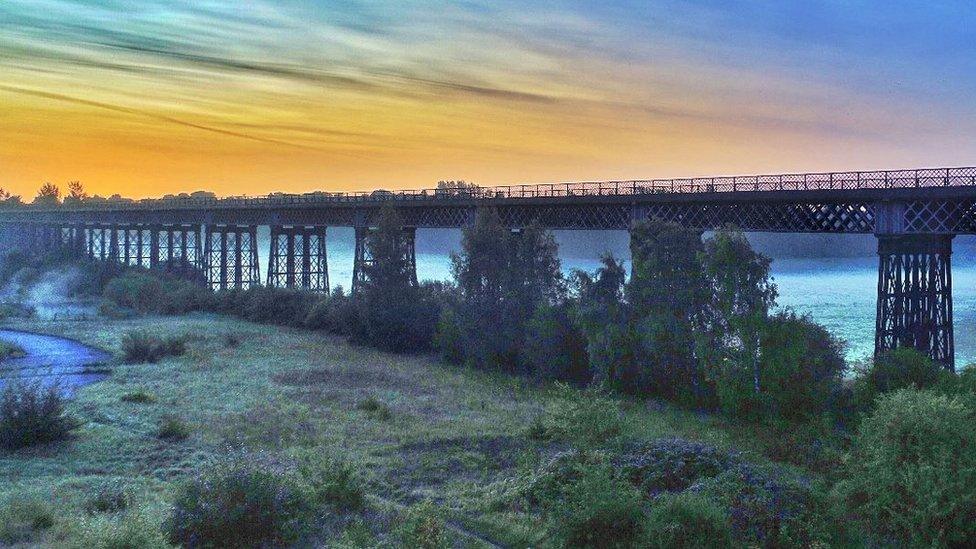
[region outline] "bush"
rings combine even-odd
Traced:
[[[881,394],[913,386],[919,389],[930,388],[938,383],[944,370],[942,366],[936,363],[923,354],[911,348],[903,347],[888,351],[875,358],[871,366],[856,379],[854,386],[854,405],[860,411],[867,411],[871,409],[876,398]]]
[[[0,394],[0,449],[11,451],[30,446],[66,440],[80,424],[66,412],[66,399],[57,385],[43,386],[39,383],[16,383],[8,382]]]
[[[695,549],[705,547],[720,549],[734,547],[732,533],[728,518],[721,507],[697,494],[686,493],[665,495],[655,500],[643,524],[644,536],[642,547],[653,549]]]
[[[530,374],[542,380],[558,380],[581,386],[591,382],[592,376],[589,367],[586,337],[574,320],[566,306],[557,306],[543,305],[538,308],[528,323],[523,352],[523,361],[526,365]]]
[[[807,547],[828,544],[827,527],[823,517],[823,502],[820,494],[813,489],[806,480],[795,478],[777,470],[762,470],[743,462],[711,479],[705,479],[691,486],[687,492],[698,494],[722,505],[730,518],[733,535],[736,540],[749,546],[784,547]]]
[[[295,542],[301,534],[304,516],[310,508],[300,488],[296,486],[289,472],[280,464],[261,458],[249,458],[216,464],[180,488],[176,496],[171,516],[164,527],[171,543],[191,547],[245,547],[287,545]]]
[[[617,478],[609,465],[603,464],[582,469],[580,477],[574,482],[562,487],[560,496],[545,502],[549,536],[557,547],[575,547],[626,548],[634,546],[641,536],[642,511],[640,493],[629,484]]]
[[[445,523],[435,506],[429,500],[410,507],[404,512],[396,529],[396,536],[402,547],[406,547],[426,549],[438,549],[451,547],[446,534]]]
[[[157,438],[164,440],[177,441],[182,441],[187,439],[190,434],[190,427],[185,421],[175,416],[165,416],[160,423],[157,432]]]
[[[591,468],[604,465],[609,461],[603,453],[576,450],[574,449],[558,453],[540,467],[524,474],[520,474],[507,479],[494,488],[496,492],[489,506],[497,510],[508,508],[520,511],[539,507],[545,503],[559,499],[565,487],[576,482]]]
[[[105,299],[121,307],[134,310],[141,314],[159,313],[163,311],[167,297],[165,288],[161,280],[157,277],[145,272],[128,272],[109,281],[103,293]]]
[[[256,286],[246,290],[239,295],[240,301],[240,316],[247,320],[254,322],[287,326],[298,326],[303,324],[310,311],[314,297],[310,292],[290,289]],[[221,292],[218,296],[229,295]]]
[[[624,454],[616,460],[618,466],[631,483],[640,488],[650,496],[655,496],[663,492],[680,492],[702,479],[715,477],[726,471],[739,462],[738,456],[706,444],[678,439],[661,439],[653,442]]]
[[[352,466],[320,451],[309,450],[288,461],[251,454],[238,456],[206,467],[197,477],[181,486],[177,493],[172,514],[163,526],[171,543],[192,547],[264,547],[296,544],[316,521],[364,509],[365,497],[359,480]]]
[[[434,341],[438,323],[441,313],[441,306],[437,296],[439,285],[425,285],[419,288],[405,287],[394,293],[384,288],[375,287],[361,296],[355,296],[359,320],[353,324],[354,329],[351,334],[353,341],[393,352],[417,352],[431,349]]]
[[[587,448],[603,445],[619,437],[623,429],[623,423],[617,402],[599,391],[580,391],[563,384],[557,384],[554,397],[547,403],[543,421],[549,436],[558,439],[566,440],[580,447]]]
[[[0,503],[0,543],[7,545],[25,544],[35,542],[37,535],[49,529],[54,525],[56,509],[54,505],[48,501],[35,496],[23,495],[15,495]]]
[[[876,408],[860,425],[846,469],[846,479],[838,485],[837,492],[852,513],[870,530],[893,541],[908,541],[917,546],[964,546],[976,537],[976,459],[976,432],[972,427],[976,414],[963,397],[944,396],[928,390],[903,389],[877,398]]]
[[[124,335],[122,341],[123,361],[129,364],[144,363],[155,363],[167,356],[181,356],[185,351],[186,336],[174,336],[163,338],[140,331],[131,331]]]
[[[351,297],[343,295],[340,288],[330,296],[320,299],[314,303],[305,319],[304,324],[307,328],[322,330],[335,335],[348,336],[362,331],[358,310],[356,303]]]

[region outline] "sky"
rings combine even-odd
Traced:
[[[0,0],[0,187],[29,198],[43,182],[82,181],[91,193],[140,197],[205,189],[224,195],[431,187],[444,178],[487,184],[976,165],[976,13],[970,2],[715,0],[492,1],[158,0]]]

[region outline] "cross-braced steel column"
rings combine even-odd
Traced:
[[[368,237],[375,229],[367,227],[355,227],[355,249],[352,288],[352,293],[356,293],[362,289],[367,280],[367,270],[376,260],[368,244]],[[415,248],[416,232],[416,227],[403,227],[397,243],[399,256],[405,261],[409,283],[414,286],[418,285]]]
[[[154,259],[155,265],[166,271],[186,275],[199,272],[204,262],[201,251],[201,231],[199,225],[184,224],[182,225],[167,225],[155,228],[153,232]]]
[[[954,370],[954,353],[951,284],[951,247],[952,235],[936,234],[901,234],[897,235],[879,235],[879,268],[875,355],[899,347],[912,347]]]
[[[314,291],[329,291],[329,285],[326,246],[326,226],[298,226],[288,227],[273,225],[271,229],[271,245],[268,276],[268,285],[274,287],[302,288]]]
[[[231,288],[246,289],[259,283],[259,266],[257,248],[256,226],[222,226],[208,225],[206,229],[205,254],[207,281],[214,290]]]

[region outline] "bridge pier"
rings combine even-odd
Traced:
[[[210,288],[217,290],[232,288],[247,289],[259,283],[259,263],[257,247],[256,225],[207,225],[204,254],[206,265],[205,271]]]
[[[954,365],[953,318],[952,314],[951,245],[953,234],[890,234],[878,236],[879,271],[875,351],[875,355],[900,347],[912,347],[952,370]]]
[[[326,226],[289,226],[271,225],[271,245],[268,274],[268,285],[273,287],[302,288],[313,291],[328,292],[329,286],[326,246]]]
[[[189,275],[198,271],[202,264],[201,249],[201,225],[187,224],[180,225],[163,225],[154,227],[152,231],[151,242],[152,253],[151,258],[151,268],[158,268],[168,272]]]
[[[367,270],[375,261],[367,242],[368,235],[376,229],[368,227],[355,227],[355,248],[352,287],[352,294],[360,292],[367,280]],[[416,227],[402,227],[398,243],[399,253],[405,261],[409,283],[415,287],[419,285],[417,277],[415,244],[416,238]]]

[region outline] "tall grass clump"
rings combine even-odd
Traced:
[[[44,386],[39,383],[8,383],[0,394],[0,450],[13,451],[30,446],[66,440],[80,423],[69,415],[66,409],[67,401],[57,385]]]
[[[186,336],[172,336],[164,338],[141,331],[130,331],[123,336],[122,343],[123,361],[129,364],[148,363],[155,363],[168,356],[180,356],[186,351]]]
[[[407,508],[403,513],[395,530],[395,534],[402,547],[408,547],[422,549],[446,549],[452,546],[447,537],[445,523],[434,504],[428,501],[424,501]]]
[[[616,439],[622,434],[624,423],[618,404],[614,399],[597,390],[581,391],[564,384],[556,383],[554,396],[547,404],[542,420],[542,427],[546,436],[560,440],[565,440],[583,448],[599,447]]]
[[[34,495],[20,494],[14,494],[0,501],[0,544],[7,546],[12,546],[20,544],[33,544],[39,542],[37,538],[54,525],[57,511],[50,501]]]

